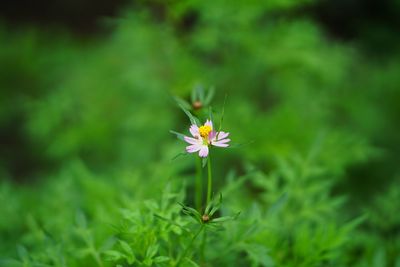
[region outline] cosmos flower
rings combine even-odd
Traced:
[[[203,125],[199,127],[195,124],[191,125],[189,131],[193,137],[184,136],[185,141],[190,144],[186,148],[187,153],[194,153],[199,152],[199,156],[204,158],[208,156],[209,152],[209,146],[223,147],[227,147],[229,146],[228,142],[232,141],[227,138],[229,133],[221,131],[218,132],[213,129],[213,124],[209,119]]]

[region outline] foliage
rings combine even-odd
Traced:
[[[368,40],[343,43],[329,37],[325,30],[303,10],[313,5],[314,1],[235,1],[161,1],[136,1],[111,23],[112,33],[87,42],[63,33],[47,33],[37,29],[27,29],[12,33],[3,28],[0,32],[0,117],[1,137],[5,144],[0,160],[0,199],[2,203],[0,223],[0,266],[297,266],[400,266],[399,165],[400,142],[398,138],[400,49],[389,56],[376,57],[361,49]],[[195,172],[192,158],[184,156],[172,159],[184,149],[169,133],[172,128],[184,133],[190,122],[175,103],[197,115],[207,115],[212,97],[216,121],[224,114],[224,128],[230,131],[232,140],[245,145],[222,152],[215,150],[215,196],[223,195],[222,203],[214,213],[210,223],[203,223],[185,214],[193,203]]]

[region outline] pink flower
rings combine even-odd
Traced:
[[[211,121],[207,120],[204,125],[199,127],[195,124],[191,125],[189,131],[193,137],[184,136],[184,140],[191,145],[186,147],[186,151],[189,153],[193,153],[198,152],[200,157],[207,157],[209,153],[209,147],[210,145],[218,147],[227,147],[229,146],[228,142],[232,141],[227,138],[229,133],[221,131],[217,132],[213,129],[213,125]]]

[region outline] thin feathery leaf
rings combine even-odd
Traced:
[[[185,135],[181,133],[171,130],[170,129],[170,133],[171,133],[177,136],[177,138],[184,141],[184,139]]]
[[[222,202],[222,194],[220,193],[218,202],[216,204],[211,210],[209,214],[209,216],[213,216],[214,215],[216,211],[218,211],[221,206]]]
[[[183,99],[179,97],[175,96],[173,97],[175,101],[178,106],[183,106],[185,109],[190,110],[191,108],[191,107],[190,103]]]
[[[207,164],[207,157],[203,158],[202,159],[202,168],[204,168]]]
[[[205,214],[211,215],[210,212],[213,208],[214,206],[219,205],[222,201],[222,195],[220,192],[218,201],[216,204],[216,199],[214,198],[209,202],[205,210]]]
[[[182,110],[187,116],[192,124],[196,125],[200,124],[199,123],[198,117],[197,119],[192,113],[191,115],[191,112],[186,109],[181,105],[178,106],[182,109]]]
[[[169,219],[157,214],[154,214],[154,218],[155,217],[158,219],[168,222],[170,224],[178,227],[185,232],[190,234],[191,236],[191,232],[189,230],[182,226],[170,219]]]
[[[213,203],[213,201],[210,201],[207,205],[205,210],[205,214],[209,214],[210,209],[211,210]]]
[[[190,207],[185,205],[182,203],[178,202],[178,204],[182,207],[182,211],[183,213],[192,217],[196,219],[197,222],[202,222],[200,213],[196,210]]]
[[[207,95],[204,100],[204,105],[209,105],[215,94],[215,89],[214,87],[210,87],[210,89],[208,91]]]
[[[241,212],[239,212],[233,216],[225,216],[214,219],[209,223],[220,223],[229,221],[234,220],[236,220],[238,216],[239,216]]]
[[[204,103],[205,98],[204,91],[204,87],[202,85],[198,85],[195,90],[196,90],[197,96],[197,100],[198,100],[202,103]]]
[[[186,156],[190,154],[186,152],[182,152],[174,156],[171,160],[172,161],[173,161],[182,156]]]
[[[213,116],[212,108],[210,105],[208,109],[208,113],[209,119],[213,122],[214,121]]]
[[[225,106],[227,98],[227,94],[225,94],[225,96],[223,104],[221,117],[220,119],[218,132],[220,132],[221,131],[224,118]]]

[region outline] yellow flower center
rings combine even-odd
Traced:
[[[209,134],[212,130],[211,126],[207,125],[202,125],[204,126],[199,127],[199,132],[201,137],[203,138],[208,137]]]

